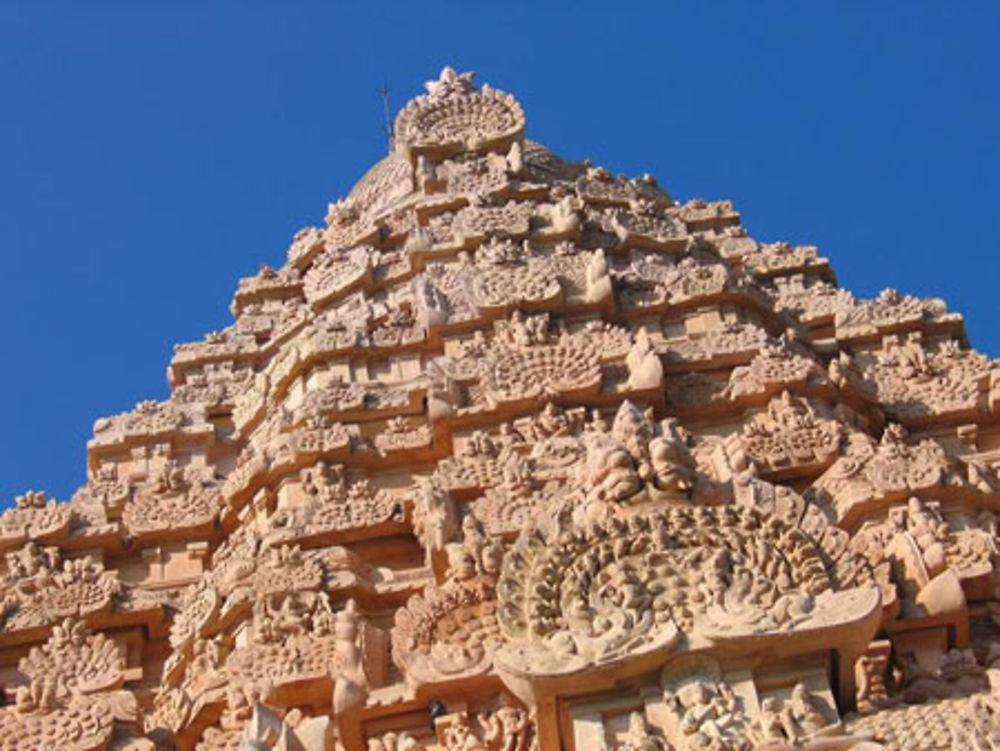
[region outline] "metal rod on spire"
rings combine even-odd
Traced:
[[[393,135],[390,117],[390,112],[389,97],[390,89],[387,81],[384,81],[382,86],[378,91],[382,99],[384,119],[384,129],[387,146],[387,153],[391,153],[393,149]]]

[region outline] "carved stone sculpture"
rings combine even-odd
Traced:
[[[1000,363],[968,348],[961,317],[937,301],[888,290],[867,301],[837,287],[829,261],[813,246],[753,240],[730,201],[675,201],[651,176],[619,177],[588,162],[567,161],[526,137],[528,118],[516,98],[447,67],[396,117],[389,154],[328,209],[324,223],[295,234],[284,264],[239,281],[231,306],[233,324],[175,349],[168,371],[171,396],[95,422],[80,490],[65,504],[27,490],[0,517],[0,749],[99,751],[280,749],[284,751],[860,751],[1000,748],[1000,548]]]

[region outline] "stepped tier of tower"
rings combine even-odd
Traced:
[[[0,749],[99,751],[278,749],[286,751],[691,751],[1000,749],[1000,604],[997,537],[1000,519],[1000,364],[968,348],[961,318],[939,301],[887,291],[868,301],[838,287],[830,263],[812,247],[754,241],[729,201],[676,203],[649,175],[629,180],[587,163],[565,161],[525,136],[525,114],[515,98],[447,68],[396,118],[392,150],[327,215],[325,225],[298,232],[283,266],[240,281],[232,303],[233,325],[177,348],[168,370],[171,398],[95,422],[85,485],[65,504],[29,491],[1,516],[2,598],[0,605]]]

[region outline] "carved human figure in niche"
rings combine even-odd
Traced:
[[[186,486],[185,477],[185,472],[174,459],[167,459],[162,466],[153,471],[150,481],[151,486],[154,492],[161,494],[183,490]]]
[[[548,322],[546,316],[539,316],[526,318],[519,310],[514,310],[507,322],[501,322],[507,324],[498,330],[498,334],[502,334],[501,338],[506,340],[509,345],[521,348],[530,346],[535,342],[542,342],[546,339],[545,330]]]
[[[468,512],[462,521],[462,530],[463,538],[461,544],[448,552],[454,576],[460,580],[470,578],[476,574],[498,575],[504,551],[502,542],[495,538],[491,539],[484,533],[478,520]]]
[[[666,747],[662,739],[653,734],[648,725],[642,712],[634,711],[629,714],[628,729],[624,741],[617,746],[615,751],[663,751]]]
[[[429,550],[443,550],[456,530],[456,522],[454,510],[447,493],[437,486],[428,482],[420,484],[420,503],[416,517],[416,526],[424,539]]]
[[[794,687],[789,698],[785,704],[783,713],[785,726],[789,739],[794,741],[810,737],[827,728],[831,725],[824,712],[819,701],[809,690],[804,683],[798,682]]]
[[[9,576],[16,579],[25,579],[35,576],[44,571],[55,571],[59,565],[60,561],[58,548],[42,548],[32,541],[28,541],[21,549],[6,555],[6,561]]]
[[[637,333],[626,357],[626,364],[629,371],[629,387],[636,389],[644,389],[656,387],[661,383],[663,374],[662,364],[645,327],[642,327]]]
[[[787,739],[785,726],[783,720],[780,701],[774,697],[767,697],[762,700],[759,713],[753,722],[752,733],[758,743],[765,743],[771,741],[782,741]]]
[[[531,737],[531,724],[528,712],[512,704],[505,698],[499,707],[491,714],[479,714],[479,721],[484,729],[484,738],[490,751],[528,751]]]
[[[542,433],[548,437],[565,435],[569,432],[570,426],[569,421],[565,414],[554,403],[550,402],[546,404],[538,418],[538,423]]]
[[[470,457],[494,457],[498,453],[496,445],[493,440],[486,431],[482,430],[473,431],[464,447],[463,455]]]
[[[357,706],[365,700],[369,688],[364,666],[364,660],[360,642],[361,618],[355,600],[349,599],[342,610],[336,613],[333,623],[333,630],[336,642],[337,670],[332,700],[332,709],[334,713],[344,712]]]
[[[484,751],[485,747],[481,740],[477,737],[468,723],[467,719],[463,717],[461,720],[452,724],[445,729],[443,736],[445,748],[449,751]]]
[[[724,547],[713,552],[704,565],[704,578],[699,587],[707,602],[717,605],[722,605],[727,592],[729,591],[732,571],[732,563],[730,551]],[[703,553],[696,549],[696,553]]]
[[[912,497],[908,500],[907,509],[906,531],[910,533],[920,546],[925,551],[943,539],[947,538],[948,530],[947,523],[926,508],[922,501],[916,497]]]
[[[667,691],[664,696],[666,705],[674,717],[681,735],[682,747],[694,751],[713,749],[724,749],[728,751],[741,751],[748,746],[745,737],[744,717],[737,698],[731,688],[725,683],[712,684],[700,681],[686,685],[676,692]]]
[[[894,356],[897,364],[899,375],[906,380],[925,381],[933,378],[935,374],[933,366],[928,360],[926,352],[922,346],[913,342],[908,342],[904,345],[894,348],[888,357]]]

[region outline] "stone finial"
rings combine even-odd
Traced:
[[[424,85],[430,97],[435,98],[441,98],[456,94],[468,94],[474,92],[476,87],[473,83],[476,73],[472,72],[459,73],[450,66],[445,66],[437,79],[427,81]]]

